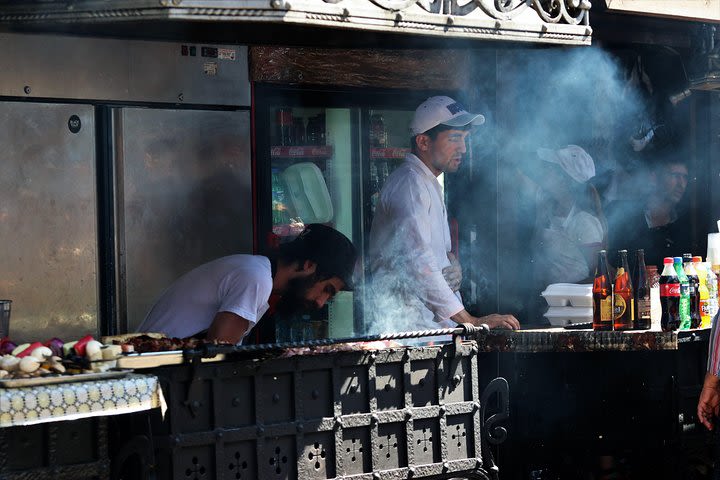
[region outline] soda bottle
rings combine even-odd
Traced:
[[[680,303],[681,299],[680,294],[681,286],[677,271],[674,266],[674,261],[673,257],[665,257],[663,262],[664,268],[659,280],[662,315],[661,313],[661,329],[666,332],[676,330],[680,327],[681,320],[680,311]]]
[[[674,265],[673,265],[680,283],[680,301],[679,305],[680,319],[680,329],[685,330],[690,328],[690,308],[689,287],[689,282],[682,266],[682,257],[673,257],[674,261]]]
[[[600,331],[612,330],[613,326],[612,303],[612,282],[609,273],[606,250],[602,250],[598,252],[598,259],[593,286],[593,330]]]
[[[293,144],[293,122],[294,124],[292,110],[288,108],[279,108],[276,113],[276,123],[278,132],[277,136],[280,145],[285,146],[289,146]]]
[[[370,116],[370,141],[371,147],[382,148],[387,148],[387,133],[382,115],[378,114],[374,114]]]
[[[712,267],[709,262],[705,262],[705,265],[707,273],[707,278],[709,311],[709,315],[711,319],[711,322],[717,312],[719,307],[718,302],[718,281],[717,277],[711,267]]]
[[[709,315],[709,291],[707,287],[707,272],[700,256],[692,256],[692,262],[698,275],[699,283],[698,290],[699,304],[699,308],[701,320],[700,327],[703,328],[710,328],[711,318]]]
[[[633,277],[633,287],[635,295],[636,315],[634,325],[634,329],[650,329],[651,325],[651,293],[647,275],[643,249],[639,249],[636,253],[635,271]]]
[[[685,253],[683,256],[683,268],[685,273],[688,278],[689,288],[689,297],[690,301],[689,305],[690,317],[690,328],[699,328],[701,321],[699,291],[699,278],[692,262],[692,254]]]

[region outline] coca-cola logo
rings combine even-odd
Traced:
[[[679,283],[677,284],[660,284],[660,295],[666,297],[680,297],[680,291],[681,287]]]

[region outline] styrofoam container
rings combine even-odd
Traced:
[[[554,307],[550,306],[544,315],[553,326],[565,326],[570,324],[579,323],[590,322],[592,321],[593,311],[592,307],[572,307],[568,306]]]
[[[333,219],[333,207],[326,182],[321,171],[313,162],[302,162],[290,166],[283,171],[281,176],[287,188],[287,192],[292,204],[295,213],[303,223],[326,223]]]
[[[592,284],[581,284],[555,283],[547,286],[541,294],[544,298],[549,306],[554,307],[563,307],[567,306],[580,307],[592,307]]]

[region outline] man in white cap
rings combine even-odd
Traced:
[[[535,267],[535,276],[541,289],[552,283],[575,283],[588,281],[594,270],[596,252],[607,245],[607,229],[597,193],[588,181],[596,175],[593,159],[578,145],[568,145],[559,149],[538,148],[537,153],[542,162],[541,172],[535,180],[540,188],[537,194],[537,214],[535,232],[533,240],[533,263]]]
[[[371,298],[374,304],[375,324],[373,329],[377,332],[442,328],[462,323],[485,324],[494,327],[517,329],[520,323],[513,316],[494,314],[483,317],[475,317],[465,310],[458,292],[462,271],[451,253],[451,242],[447,215],[441,185],[436,178],[442,173],[453,173],[457,171],[466,152],[466,139],[472,127],[484,123],[483,115],[468,113],[461,104],[446,96],[436,96],[428,99],[417,108],[411,123],[411,151],[400,166],[388,177],[382,189],[376,208],[370,233],[368,263],[371,274]]]

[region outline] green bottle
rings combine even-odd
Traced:
[[[681,257],[674,257],[673,265],[680,282],[680,302],[679,306],[680,320],[680,330],[685,330],[690,329],[691,324],[690,311],[690,285],[689,280],[684,270]]]

